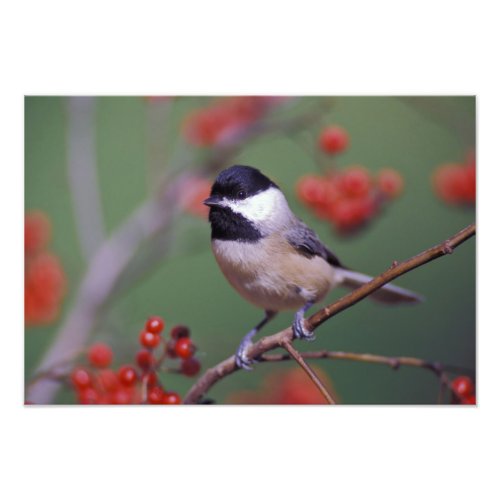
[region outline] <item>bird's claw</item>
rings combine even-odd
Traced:
[[[245,370],[249,371],[253,369],[251,365],[257,362],[247,357],[247,352],[249,348],[252,344],[251,342],[245,342],[240,345],[235,355],[235,362],[238,367]]]
[[[292,325],[292,329],[294,338],[303,339],[309,341],[315,340],[315,335],[313,331],[308,330],[305,326],[304,318],[298,318],[296,317]]]

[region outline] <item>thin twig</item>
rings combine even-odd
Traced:
[[[439,363],[424,360],[419,358],[400,356],[395,357],[371,354],[339,351],[334,351],[320,350],[322,351],[301,352],[302,357],[306,359],[320,359],[343,360],[355,361],[369,363],[380,364],[384,364],[396,370],[401,366],[412,366],[427,369],[440,376],[448,367]],[[285,354],[265,354],[259,358],[259,361],[275,362],[284,361],[291,359],[289,355]],[[453,370],[466,371],[457,367],[453,367]]]
[[[440,257],[452,253],[455,248],[476,234],[476,224],[471,224],[439,245],[434,246],[415,256],[402,262],[395,262],[384,272],[370,281],[321,310],[306,320],[305,326],[309,331],[313,331],[320,325],[330,318],[355,304],[396,278],[416,268]],[[238,369],[233,355],[214,367],[207,370],[190,389],[183,400],[186,405],[196,403],[209,391],[212,386],[225,377]],[[250,359],[257,359],[265,353],[282,345],[286,341],[290,342],[294,341],[291,327],[270,336],[264,337],[250,347],[247,354]]]
[[[283,347],[287,350],[291,358],[293,358],[302,368],[307,374],[312,381],[320,391],[326,400],[330,404],[336,404],[335,399],[331,396],[326,388],[314,371],[312,369],[305,361],[299,352],[294,348],[290,342],[287,341],[283,343]]]
[[[147,388],[148,384],[149,377],[147,375],[142,378],[141,389],[141,403],[144,404],[147,402],[148,394]]]
[[[446,392],[446,390],[449,386],[449,384],[447,378],[445,374],[441,374],[439,382],[439,386],[438,399],[437,403],[439,404],[443,404]]]

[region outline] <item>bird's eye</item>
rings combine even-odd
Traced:
[[[242,199],[246,198],[246,192],[243,190],[241,190],[237,192],[237,197],[238,199]]]

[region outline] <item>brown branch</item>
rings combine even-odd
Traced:
[[[325,398],[329,404],[336,404],[334,398],[330,395],[328,391],[316,374],[312,369],[305,361],[299,352],[294,348],[290,342],[284,342],[283,347],[289,352],[288,359],[294,359],[303,369]]]
[[[441,373],[439,381],[439,386],[438,399],[437,403],[439,404],[443,404],[445,399],[447,389],[453,392],[450,381],[445,373]]]
[[[321,350],[323,351],[301,352],[302,357],[308,359],[317,359],[346,360],[370,363],[379,364],[384,364],[394,369],[398,369],[401,366],[412,366],[427,369],[440,376],[446,368],[439,363],[432,362],[413,357],[393,357],[373,354],[338,351],[331,351]],[[259,361],[273,362],[286,361],[292,358],[286,354],[265,354],[259,358]]]
[[[308,330],[312,331],[327,320],[335,315],[352,306],[394,279],[410,271],[442,256],[451,254],[455,248],[473,236],[476,232],[476,224],[471,224],[442,243],[432,247],[417,255],[400,263],[394,262],[390,268],[369,282],[322,309],[308,319],[305,326]],[[192,387],[185,396],[184,403],[189,404],[197,403],[212,386],[225,377],[239,369],[235,364],[234,355],[213,367],[208,369]],[[288,328],[271,336],[264,337],[254,344],[248,351],[248,358],[257,359],[265,353],[278,347],[284,347],[284,342],[293,342],[292,328]]]

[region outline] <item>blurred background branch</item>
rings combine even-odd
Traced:
[[[68,97],[67,106],[68,128],[68,158],[67,163],[69,184],[71,191],[76,224],[82,251],[86,261],[90,261],[104,239],[104,226],[103,222],[96,161],[95,138],[95,97],[82,96]]]
[[[147,151],[148,155],[147,162],[147,180],[151,191],[155,191],[167,168],[169,161],[168,153],[169,143],[167,139],[169,136],[169,127],[172,103],[171,99],[164,99],[159,101],[153,100],[148,101],[146,108],[146,122]]]

